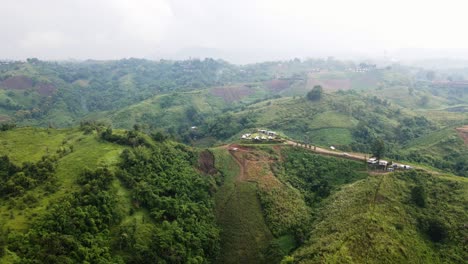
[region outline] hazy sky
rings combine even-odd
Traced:
[[[21,59],[32,57],[43,59],[115,59],[127,57],[144,57],[149,58],[211,55],[238,62],[294,57],[361,54],[383,56],[385,50],[390,54],[400,49],[411,48],[465,50],[468,46],[468,35],[466,29],[468,18],[465,13],[468,7],[467,1],[397,0],[381,1],[375,0],[212,0],[1,0],[0,45],[0,58]]]

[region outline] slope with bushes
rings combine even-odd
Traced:
[[[219,248],[219,232],[214,220],[213,208],[214,180],[196,169],[197,153],[183,145],[169,141],[159,135],[154,135],[155,140],[139,131],[114,131],[94,123],[84,123],[81,128],[64,130],[25,128],[0,132],[3,155],[0,164],[0,186],[3,194],[0,200],[0,241],[2,263],[75,263],[79,262],[100,263],[138,263],[155,261],[162,262],[208,262],[217,256]]]
[[[467,234],[466,223],[468,217],[466,209],[468,183],[465,178],[450,176],[432,175],[425,172],[411,171],[384,175],[375,175],[345,186],[327,200],[313,224],[309,239],[303,246],[293,253],[289,260],[298,263],[411,263],[415,262],[434,263],[464,263],[467,257],[466,238]]]

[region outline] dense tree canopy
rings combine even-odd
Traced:
[[[384,156],[385,152],[385,144],[382,138],[376,138],[372,143],[371,148],[372,154],[375,158],[379,160]]]
[[[317,101],[321,99],[323,94],[323,90],[322,86],[318,85],[315,85],[312,90],[307,93],[307,98],[312,101]]]

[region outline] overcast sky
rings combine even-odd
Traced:
[[[197,57],[209,56],[222,57],[234,62],[249,62],[261,60],[298,57],[363,55],[383,56],[385,51],[391,55],[402,49],[415,48],[429,50],[452,50],[461,55],[468,46],[468,35],[466,31],[468,21],[466,1],[398,0],[381,1],[377,0],[166,0],[1,0],[0,45],[0,58],[23,59],[30,57],[55,60],[70,59],[116,59],[132,57],[158,58],[163,57],[169,58],[190,56]]]

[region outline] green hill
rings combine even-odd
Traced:
[[[0,225],[1,263],[82,263],[140,263],[155,260],[174,262],[203,262],[214,258],[218,251],[218,229],[214,223],[213,196],[214,179],[208,175],[204,175],[196,169],[196,153],[185,146],[160,138],[157,143],[148,136],[137,131],[112,131],[88,124],[79,129],[56,130],[52,129],[24,128],[0,132],[1,151],[0,156],[0,187],[2,194],[0,201]]]
[[[320,212],[313,225],[309,240],[300,248],[292,254],[292,259],[298,263],[463,263],[467,257],[466,244],[465,239],[468,232],[464,226],[468,218],[466,205],[468,182],[465,178],[446,176],[432,175],[422,172],[410,172],[370,176],[364,180],[345,186],[328,200]]]

